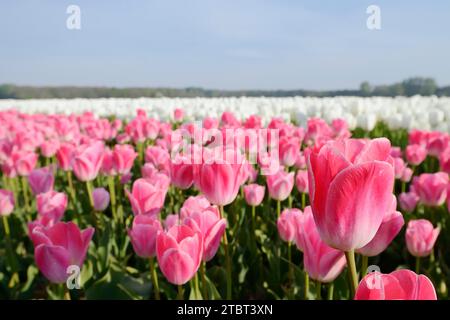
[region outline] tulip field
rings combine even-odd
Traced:
[[[0,299],[165,299],[186,299],[395,300],[426,300],[447,299],[450,282],[450,100],[446,98],[337,98],[264,99],[250,98],[214,100],[155,99],[155,107],[138,108],[140,103],[148,105],[146,98],[119,102],[128,107],[110,109],[111,100],[52,100],[5,100],[0,103]]]

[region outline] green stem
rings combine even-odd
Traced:
[[[23,176],[21,177],[22,189],[24,200],[24,207],[27,212],[29,211],[29,203],[28,192],[28,188],[27,177]]]
[[[292,264],[291,244],[291,243],[292,242],[288,242],[288,261],[289,265],[288,278],[290,283],[293,283],[294,281],[294,276]]]
[[[279,200],[277,200],[277,218],[280,217],[281,211],[281,201]]]
[[[306,193],[302,193],[301,197],[302,205],[303,210],[306,206]]]
[[[420,272],[420,257],[416,257],[415,271],[418,275]]]
[[[183,287],[182,285],[178,285],[178,291],[177,300],[183,300],[184,298],[183,291]]]
[[[320,281],[316,281],[316,300],[322,300],[321,293],[321,283]]]
[[[116,202],[116,197],[114,181],[114,176],[108,176],[107,178],[108,182],[108,186],[110,195],[111,205],[113,218],[117,223]]]
[[[93,188],[92,181],[86,181],[87,195],[88,193],[89,202],[92,209],[94,210],[94,205],[93,192]]]
[[[69,190],[73,205],[75,205],[76,199],[75,192],[73,184],[72,176],[72,172],[70,171],[66,171],[67,178],[69,189]]]
[[[345,252],[346,259],[347,261],[349,278],[350,282],[350,290],[353,299],[353,297],[356,291],[358,284],[358,278],[356,270],[355,258],[354,254],[354,250],[350,250],[350,251]]]
[[[200,271],[202,282],[203,299],[207,300],[208,299],[207,290],[206,277],[205,272],[205,268],[206,262],[202,261],[200,265]]]
[[[151,276],[153,284],[153,288],[155,300],[160,300],[159,286],[158,279],[155,266],[154,263],[154,258],[152,257],[150,257],[149,262],[150,260],[150,264]]]
[[[362,255],[361,270],[361,278],[362,278],[367,274],[368,262],[369,257],[367,256]]]
[[[141,166],[144,162],[144,143],[142,142],[138,142],[137,145],[138,152],[138,156],[139,164],[141,164]]]
[[[305,270],[304,275],[304,296],[305,300],[308,300],[309,298],[309,276],[307,272]]]
[[[66,287],[65,286],[64,293],[64,300],[71,300],[71,297],[69,289]]]
[[[6,238],[9,239],[10,237],[10,229],[8,220],[8,216],[4,215],[3,218],[3,224]]]
[[[291,195],[289,195],[288,200],[288,207],[291,208],[292,208],[293,199]]]
[[[333,300],[334,290],[334,282],[331,282],[329,285],[328,290],[328,294],[327,299],[329,300]]]
[[[97,218],[94,206],[93,193],[93,188],[92,181],[86,181],[86,186],[89,200],[92,211],[91,212],[93,222],[92,220],[92,222],[96,230],[97,235],[99,235],[99,231],[100,231],[98,227],[99,227],[97,223]]]
[[[252,237],[255,243],[256,243],[255,233],[256,225],[255,219],[256,213],[256,207],[254,206],[252,206],[252,234],[253,232]]]
[[[227,236],[226,229],[223,235],[223,242],[225,254],[226,264],[226,275],[227,283],[226,298],[227,300],[231,300],[232,283],[231,270],[231,262]],[[220,206],[221,219],[222,218],[224,217],[224,210],[223,206]]]
[[[198,274],[196,273],[194,277],[194,282],[195,294],[196,300],[200,300],[199,292],[200,294],[199,285]]]

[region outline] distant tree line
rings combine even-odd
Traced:
[[[360,96],[364,97],[377,96],[385,96],[389,97],[402,96],[425,95],[450,96],[450,86],[443,87],[439,87],[434,79],[428,78],[415,77],[390,85],[381,85],[373,86],[367,82],[363,82],[358,90],[337,90],[333,91],[295,90],[216,90],[193,87],[183,88],[179,89],[175,88],[125,88],[103,87],[87,87],[67,86],[55,87],[45,86],[41,87],[29,86],[20,86],[9,84],[0,85],[0,99],[40,99],[63,98],[128,98],[151,97],[239,97],[243,96],[256,97],[264,96],[269,97],[282,97],[303,96],[322,97],[345,96]]]

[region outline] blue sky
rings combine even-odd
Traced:
[[[450,1],[384,1],[344,0],[340,1],[236,0],[143,1],[83,0],[44,0],[36,1],[1,0],[0,5],[0,83],[50,85],[143,86],[185,87],[190,86],[226,89],[332,89],[355,88],[365,79],[375,84],[392,83],[411,76],[432,76],[442,85],[450,85]],[[366,7],[376,3],[381,9],[381,30],[371,31],[366,28]],[[67,8],[71,3],[81,7],[81,30],[73,31],[66,28]]]

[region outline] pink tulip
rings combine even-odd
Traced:
[[[297,234],[297,230],[299,226],[299,222],[302,217],[302,211],[296,208],[290,209],[284,209],[277,221],[277,228],[281,239],[286,242],[293,242],[296,238]]]
[[[437,297],[435,289],[430,279],[424,275],[419,275],[409,270],[404,269],[402,270],[397,270],[389,274],[384,274],[377,272],[370,273],[362,279],[357,289],[354,299],[357,300],[437,300]]]
[[[202,122],[203,128],[206,129],[217,129],[219,126],[219,121],[217,118],[205,117]]]
[[[213,150],[207,150],[212,154],[204,154],[203,164],[196,166],[195,177],[194,177],[196,185],[209,201],[213,204],[220,206],[224,206],[229,204],[234,201],[239,191],[240,186],[245,182],[246,176],[246,169],[247,163],[245,159],[240,153],[230,149],[222,150],[222,147],[218,147]],[[221,154],[220,158],[216,158],[213,154]]]
[[[399,147],[392,146],[391,148],[390,155],[394,158],[402,158],[403,154],[401,148]]]
[[[158,170],[153,164],[149,163],[145,163],[141,168],[141,174],[143,178],[147,179],[151,178],[154,174],[158,172]]]
[[[397,235],[400,231],[404,224],[404,220],[402,215],[400,212],[396,211],[397,203],[396,199],[394,195],[392,195],[392,203],[390,209],[387,211],[379,228],[373,239],[365,246],[357,250],[357,252],[365,256],[374,256],[378,255],[385,250]]]
[[[41,153],[44,157],[49,158],[53,157],[56,153],[59,148],[59,141],[57,140],[48,140],[41,143],[40,147]]]
[[[188,226],[193,230],[201,233],[203,238],[203,260],[208,261],[212,259],[215,255],[219,247],[221,239],[225,231],[227,223],[225,219],[221,218],[219,211],[217,207],[210,207],[201,211],[197,211],[193,213],[189,216],[184,219],[184,224]]]
[[[407,193],[401,193],[399,196],[399,202],[400,206],[404,211],[409,212],[413,212],[416,207],[420,199],[418,195],[414,192],[411,191]]]
[[[120,178],[120,184],[123,185],[124,185],[130,182],[132,178],[132,174],[133,173],[129,172],[125,174],[123,174]]]
[[[441,206],[445,202],[447,195],[447,186],[449,182],[449,178],[447,173],[442,172],[435,173],[425,173],[413,179],[413,183],[414,189],[417,194],[420,198],[420,202],[428,206]]]
[[[343,119],[334,119],[331,124],[331,127],[333,131],[334,135],[334,139],[346,139],[351,137],[351,133],[348,128],[348,123]]]
[[[448,134],[441,132],[437,131],[433,131],[428,133],[427,138],[427,146],[426,146],[429,154],[433,156],[438,157],[449,145],[450,139],[448,135]]]
[[[15,203],[14,201],[14,197],[12,192],[8,190],[0,189],[0,216],[7,216],[11,214],[13,212]]]
[[[280,157],[280,163],[285,166],[289,167],[295,164],[300,151],[300,141],[298,138],[294,137],[285,137],[281,138],[279,143]]]
[[[210,207],[211,203],[208,201],[204,195],[199,195],[197,196],[191,196],[186,199],[183,204],[180,210],[180,215],[182,220],[196,212],[200,212]]]
[[[192,185],[194,180],[193,171],[193,167],[191,159],[188,156],[178,155],[170,161],[170,170],[171,181],[174,186],[183,190],[190,188]]]
[[[129,173],[133,166],[134,161],[137,156],[137,154],[134,149],[131,145],[125,144],[121,145],[117,144],[114,148],[112,156],[112,162],[114,170],[120,175],[124,175]]]
[[[363,247],[372,240],[379,228],[385,215],[392,203],[392,193],[394,181],[394,170],[390,162],[390,141],[384,138],[366,141],[355,139],[328,142],[318,150],[313,150],[310,155],[308,168],[311,205],[315,220],[322,239],[329,245],[344,251],[349,251]]]
[[[440,227],[434,228],[431,222],[425,219],[420,219],[416,220],[409,220],[405,236],[407,247],[410,254],[416,257],[424,257],[430,255],[438,236],[440,232]]]
[[[72,163],[73,170],[78,180],[83,181],[90,181],[94,180],[97,176],[102,165],[103,158],[104,154],[104,144],[99,141],[88,145],[81,146],[75,153]]]
[[[156,254],[156,239],[159,233],[159,232],[163,231],[161,224],[158,219],[145,215],[138,215],[134,217],[133,222],[132,228],[128,230],[128,234],[130,238],[133,248],[136,254],[140,257],[145,258],[154,257]]]
[[[176,225],[180,225],[180,215],[176,214],[168,214],[165,219],[164,222],[164,229],[167,230]]]
[[[297,189],[300,193],[307,193],[309,192],[308,183],[308,172],[305,170],[298,170],[296,175],[296,179],[295,181]]]
[[[426,146],[427,144],[428,137],[428,133],[425,131],[414,129],[412,129],[408,134],[408,143],[411,144],[417,144],[422,146]]]
[[[187,226],[183,225],[179,226],[174,226],[166,232],[160,232],[157,237],[156,246],[156,251],[158,263],[162,272],[169,282],[176,285],[183,285],[193,277],[197,271],[202,260],[203,250],[203,239],[201,233],[193,230]]]
[[[155,180],[153,184],[149,180],[140,178],[133,183],[132,190],[131,194],[128,190],[126,192],[132,207],[132,210],[135,215],[144,214],[155,215],[159,213],[164,204],[165,198],[168,188],[168,187],[162,178]]]
[[[239,121],[232,112],[224,111],[221,117],[221,121],[222,127],[227,128],[236,128],[241,126],[241,124]]]
[[[269,196],[274,200],[283,201],[288,198],[293,188],[294,182],[294,172],[289,173],[280,168],[277,173],[267,176],[267,183]]]
[[[439,164],[442,171],[448,173],[446,174],[450,174],[450,148],[448,148],[440,154],[439,159]]]
[[[28,177],[28,181],[32,191],[34,195],[47,192],[53,189],[54,183],[53,166],[45,167],[33,170]]]
[[[38,158],[38,155],[33,152],[29,152],[23,151],[21,152],[13,153],[13,158],[15,169],[18,175],[23,176],[28,176],[31,172],[36,166]]]
[[[246,120],[244,124],[244,128],[251,129],[258,129],[262,127],[262,120],[260,116],[254,115],[250,115]]]
[[[94,209],[99,212],[101,212],[105,210],[108,206],[110,201],[110,197],[109,193],[106,189],[102,188],[95,188],[92,193],[93,198],[94,202]]]
[[[35,249],[34,253],[37,266],[47,279],[53,283],[65,283],[69,275],[67,272],[68,266],[75,265],[81,267],[84,261],[88,248],[90,242],[94,233],[94,228],[88,228],[82,231],[72,222],[57,222],[54,226],[46,228],[47,227],[36,226],[32,231],[31,236]]]
[[[406,158],[409,163],[415,166],[420,165],[425,159],[427,155],[427,151],[423,146],[414,144],[412,145],[408,145],[406,148]]]
[[[405,168],[406,170],[406,165],[403,159],[401,158],[394,158],[394,168],[395,178],[397,179],[401,179],[403,175]]]
[[[155,168],[159,171],[166,172],[169,176],[170,172],[170,156],[167,150],[157,146],[151,146],[146,149],[145,156],[145,161],[154,165]]]
[[[317,229],[312,212],[307,206],[299,222],[298,232],[296,238],[297,246],[303,250],[303,258],[305,270],[312,279],[325,283],[334,281],[344,268],[346,264],[345,255],[340,251],[332,248],[328,246],[322,241]]]
[[[57,150],[56,155],[56,157],[59,168],[60,168],[64,171],[68,171],[72,169],[72,165],[71,162],[75,151],[75,147],[73,144],[69,143],[64,143],[59,146],[58,152]]]
[[[102,164],[101,169],[102,174],[103,174],[107,176],[113,176],[117,175],[117,172],[113,164],[113,151],[109,148],[108,147],[104,149]]]
[[[184,117],[184,113],[183,109],[178,108],[174,110],[174,119],[176,122],[180,122],[182,121]]]
[[[62,218],[67,207],[67,194],[53,191],[49,191],[45,193],[38,194],[36,198],[36,204],[38,213],[42,216],[46,216],[50,218],[54,221],[58,221]]]
[[[409,182],[411,179],[413,174],[413,170],[410,168],[406,167],[404,170],[400,179],[403,182]]]
[[[265,186],[263,186],[256,184],[250,184],[245,186],[244,186],[243,190],[245,199],[248,205],[252,206],[256,206],[260,205],[264,198],[265,192]]]

